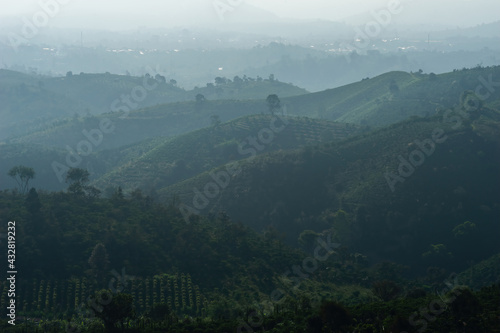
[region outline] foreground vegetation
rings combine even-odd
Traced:
[[[329,242],[335,231],[333,227],[320,235],[302,235],[303,250],[290,248],[282,242],[271,228],[262,236],[240,224],[232,222],[223,212],[213,217],[192,217],[188,225],[175,205],[161,206],[137,191],[126,198],[119,190],[110,199],[99,199],[90,191],[78,191],[71,185],[68,192],[47,193],[33,189],[26,195],[5,191],[0,194],[0,216],[15,218],[17,223],[18,271],[22,272],[17,285],[17,325],[2,324],[4,332],[64,332],[68,325],[83,332],[152,332],[161,331],[184,332],[229,332],[238,331],[301,332],[382,332],[387,329],[414,332],[424,328],[438,331],[465,332],[495,331],[499,313],[500,285],[474,290],[462,285],[456,274],[446,275],[435,273],[439,268],[431,269],[425,277],[410,280],[402,274],[403,267],[389,261],[371,265],[365,256],[339,244],[330,247],[321,261],[314,253],[314,242]],[[496,260],[489,260],[473,269],[480,275],[496,266]],[[6,307],[8,285],[5,280],[1,285],[2,307]],[[469,271],[464,277],[475,280]],[[336,219],[342,218],[343,212],[338,212]]]

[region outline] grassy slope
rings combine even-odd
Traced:
[[[477,86],[481,84],[481,77],[486,78],[491,75],[495,78],[500,77],[500,66],[490,68],[483,68],[452,72],[434,76],[415,73],[395,72],[386,73],[379,76],[334,89],[302,96],[294,96],[283,100],[289,107],[289,113],[299,113],[312,117],[321,117],[337,121],[359,123],[374,126],[381,126],[391,124],[406,119],[411,116],[427,116],[435,114],[438,109],[450,108],[460,103],[460,96],[463,91],[468,90],[476,91]],[[496,90],[485,102],[490,103],[495,107],[500,99],[500,91]],[[399,88],[399,92],[391,93],[389,87],[393,80]]]
[[[95,182],[96,187],[104,188],[111,186],[120,186],[124,189],[140,188],[144,189],[161,188],[224,164],[248,157],[248,154],[240,154],[237,146],[241,143],[244,149],[252,147],[246,140],[250,136],[258,137],[259,132],[270,128],[273,117],[262,115],[243,117],[214,127],[210,127],[191,132],[171,139],[166,139],[153,149],[137,159],[118,166]],[[286,124],[278,117],[273,123],[278,129],[285,125],[284,130],[274,134],[273,140],[260,151],[254,150],[258,153],[295,148],[301,145],[318,143],[324,140],[337,140],[342,139],[360,129],[352,125],[303,118],[285,117]],[[108,151],[101,154],[109,155]]]

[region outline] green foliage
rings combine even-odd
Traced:
[[[476,224],[469,221],[467,221],[453,228],[452,232],[454,237],[458,239],[462,239],[476,230]]]

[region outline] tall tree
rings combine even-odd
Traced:
[[[276,110],[281,108],[280,100],[278,96],[275,94],[270,94],[266,99],[267,104],[268,106],[269,112],[273,115]]]
[[[106,300],[102,306],[102,309],[96,309],[102,311],[95,311],[96,316],[102,319],[106,328],[106,332],[111,332],[115,329],[115,324],[120,323],[123,331],[124,327],[124,323],[127,318],[134,318],[133,302],[133,298],[131,295],[122,293],[113,294],[108,290],[101,290],[96,293],[95,300]]]
[[[19,165],[14,167],[9,170],[8,175],[14,179],[17,183],[18,185],[20,190],[23,194],[26,193],[29,183],[31,179],[35,178],[35,172],[33,168],[27,167],[25,166]]]
[[[70,183],[68,190],[69,192],[80,195],[84,194],[85,185],[84,184],[88,182],[90,174],[87,170],[79,168],[70,168],[66,175],[66,183]]]

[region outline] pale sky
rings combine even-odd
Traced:
[[[267,11],[280,18],[311,19],[342,21],[371,19],[371,11],[378,11],[386,9],[390,0],[236,0],[71,0],[0,0],[0,16],[11,16],[8,21],[21,24],[23,18],[31,18],[42,10],[41,3],[50,4],[57,3],[59,8],[55,9],[49,23],[57,27],[94,28],[106,28],[115,30],[126,28],[132,29],[141,26],[157,27],[192,26],[199,24],[221,24],[245,17],[260,18],[270,16],[265,13],[259,13],[259,9]],[[466,27],[500,20],[500,0],[399,0],[403,11],[397,15],[397,22],[412,24],[441,24]],[[53,10],[54,6],[49,6],[49,10]]]

